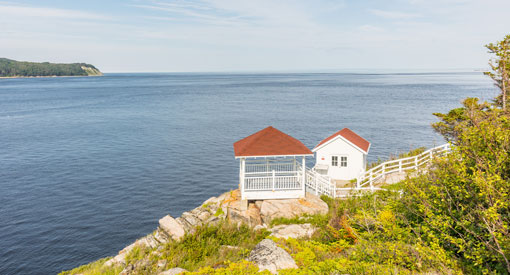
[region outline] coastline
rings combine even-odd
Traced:
[[[59,76],[55,75],[49,76],[0,76],[0,79],[8,79],[27,78],[56,78],[75,77],[96,77],[105,76],[102,74],[100,75],[73,75]]]
[[[276,275],[277,269],[288,268],[298,268],[293,259],[287,252],[278,252],[285,254],[285,261],[276,265],[267,266],[266,261],[258,259],[255,245],[263,239],[272,238],[294,239],[309,238],[319,229],[311,224],[312,216],[328,215],[329,205],[315,194],[307,193],[305,197],[297,199],[256,200],[243,206],[240,190],[236,189],[207,199],[194,209],[183,212],[180,217],[174,218],[169,214],[159,219],[157,228],[152,232],[139,238],[119,251],[116,255],[105,257],[60,273],[60,275],[83,274],[89,274],[98,271],[102,273],[112,272],[120,274],[133,275],[142,270],[152,270],[152,273],[161,275],[176,274],[190,271],[174,265],[164,257],[167,249],[193,235],[198,234],[205,228],[220,228],[226,226],[236,231],[244,232],[249,236],[260,236],[250,241],[244,239],[244,243],[239,243],[234,246],[230,245],[222,245],[220,249],[226,249],[236,253],[242,249],[253,250],[249,255],[241,256],[239,260],[245,258],[252,261],[261,271],[267,269]],[[272,224],[274,220],[285,220],[294,221],[300,217],[301,222],[286,224]],[[277,249],[275,244],[273,249]]]

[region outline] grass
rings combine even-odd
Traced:
[[[329,213],[325,215],[308,215],[292,218],[277,218],[272,221],[270,225],[311,223],[318,228],[315,234],[309,239],[279,239],[269,236],[269,232],[264,229],[256,231],[245,225],[237,226],[226,221],[218,225],[198,227],[195,233],[186,235],[179,241],[171,241],[156,249],[136,247],[126,257],[126,263],[135,266],[134,274],[155,274],[174,267],[179,267],[189,270],[191,274],[259,274],[257,266],[245,261],[252,249],[264,238],[271,238],[292,256],[300,269],[281,270],[279,274],[411,274],[431,272],[453,274],[460,273],[455,261],[445,251],[438,247],[430,247],[423,243],[399,214],[398,206],[399,194],[391,190],[377,192],[353,198],[343,199],[332,199],[323,195],[322,199],[329,205]],[[123,269],[118,267],[106,268],[102,266],[107,258],[60,274],[117,274]],[[397,184],[389,188],[401,188]]]
[[[58,274],[61,275],[77,274],[90,275],[102,275],[100,274],[109,275],[116,275],[120,273],[123,269],[123,267],[116,266],[106,267],[103,266],[106,261],[110,259],[111,258],[104,258],[86,265],[84,265],[68,271],[64,271]]]
[[[188,270],[196,270],[201,267],[210,266],[220,267],[227,266],[226,262],[237,262],[247,257],[256,244],[269,235],[269,232],[265,230],[254,231],[249,227],[245,225],[239,226],[225,222],[216,226],[209,226],[199,227],[194,234],[185,236],[180,242],[173,242],[167,243],[159,253],[161,258],[167,261],[168,268],[179,266]]]
[[[309,223],[317,227],[321,227],[327,224],[328,220],[328,215],[323,215],[317,214],[315,215],[305,215],[292,218],[283,218],[285,217],[274,218],[270,223],[271,227],[284,224],[286,225],[293,224],[302,224]]]
[[[224,212],[222,208],[220,206],[216,211],[214,215],[216,217],[218,217],[224,214]]]
[[[335,199],[325,196],[320,197],[329,205],[329,212],[325,215],[307,215],[291,218],[277,218],[272,220],[270,225],[311,223],[318,229],[311,238],[297,240],[290,238],[286,240],[271,237],[266,229],[255,231],[246,225],[230,224],[228,220],[216,225],[208,225],[196,228],[195,233],[186,235],[179,241],[171,241],[155,249],[136,247],[126,255],[126,264],[134,266],[134,274],[155,274],[174,267],[179,267],[189,270],[191,274],[260,274],[256,265],[245,260],[258,242],[267,237],[272,239],[292,256],[299,268],[295,269],[281,270],[279,274],[404,274],[433,273],[458,274],[462,272],[454,255],[447,253],[443,248],[425,243],[403,214],[401,193],[394,191],[403,189],[404,182],[389,186],[387,191],[379,191],[345,199]],[[124,267],[102,267],[107,258],[60,274],[118,274]],[[220,207],[215,215],[223,215]],[[420,154],[417,149],[413,154]]]

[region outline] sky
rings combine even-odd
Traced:
[[[86,62],[94,65],[104,72],[229,72],[264,71],[305,71],[316,72],[370,70],[429,70],[486,69],[489,57],[484,45],[501,39],[510,32],[510,0],[357,0],[316,0],[310,1],[262,0],[197,0],[183,1],[161,0],[94,0],[80,1],[56,0],[52,1],[34,0],[0,1],[0,57],[24,61],[75,62]]]

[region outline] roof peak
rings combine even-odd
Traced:
[[[257,132],[234,143],[234,152],[236,157],[246,157],[269,156],[281,156],[304,155],[311,155],[314,153],[300,141],[271,126],[269,126]]]
[[[313,151],[315,151],[320,147],[324,145],[335,138],[339,136],[343,137],[345,139],[351,143],[365,153],[368,153],[370,146],[370,142],[369,142],[360,136],[350,129],[346,127],[328,137],[320,142],[319,143],[318,145],[313,148]]]

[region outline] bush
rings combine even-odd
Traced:
[[[492,272],[505,273],[510,272],[510,196],[510,117],[505,113],[497,109],[483,110],[477,108],[473,111],[466,110],[468,122],[462,122],[450,129],[457,145],[448,157],[437,161],[430,173],[408,181],[404,197],[402,210],[406,210],[408,219],[422,237],[430,243],[439,245],[461,259],[466,269],[476,272],[488,273]]]

